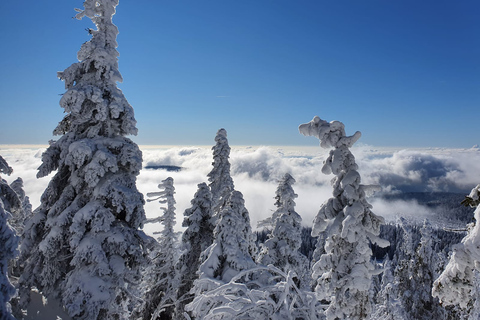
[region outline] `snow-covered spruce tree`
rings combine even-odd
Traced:
[[[32,213],[32,206],[28,197],[23,189],[23,180],[19,177],[10,184],[11,189],[16,193],[20,202],[21,206],[21,210],[16,210],[17,215],[12,216],[9,222],[15,230],[18,236],[22,236],[25,223],[25,221]]]
[[[434,297],[438,297],[441,303],[445,305],[458,305],[462,308],[466,308],[475,293],[475,270],[480,272],[480,224],[477,222],[480,221],[480,185],[476,185],[463,203],[472,207],[476,207],[474,214],[475,222],[467,225],[468,233],[463,239],[460,244],[453,246],[453,252],[445,269],[434,283],[432,292]]]
[[[25,218],[25,213],[22,202],[20,198],[19,193],[24,193],[18,184],[21,179],[20,177],[9,186],[8,182],[0,177],[0,200],[2,201],[4,209],[7,213],[9,225],[13,227],[17,236],[20,236],[23,231],[24,220]],[[13,172],[13,170],[4,159],[0,155],[0,172],[7,175],[11,175]]]
[[[394,261],[397,263],[394,271],[394,282],[395,290],[398,294],[399,301],[405,314],[406,319],[410,319],[411,313],[414,313],[413,307],[415,290],[415,281],[413,277],[415,251],[416,247],[414,239],[414,225],[409,224],[404,218],[399,218],[397,221],[397,228],[399,235],[395,252]]]
[[[23,182],[21,178],[18,178],[9,185],[6,180],[0,178],[0,200],[6,213],[8,224],[19,238],[22,236],[26,217],[31,215],[31,206],[28,197],[26,197],[23,188]],[[21,261],[18,258],[14,259],[10,259],[8,267],[8,276],[13,286],[18,286],[18,280],[23,271]],[[16,317],[20,319],[22,315],[19,305],[19,299],[18,295],[11,299],[10,303],[12,308],[12,314]],[[9,175],[14,171],[10,168],[5,160],[0,155],[0,172]]]
[[[209,186],[211,190],[213,203],[212,206],[214,215],[217,215],[223,208],[230,197],[231,192],[234,190],[234,184],[230,172],[230,162],[229,164],[230,149],[227,138],[227,133],[224,128],[219,129],[215,138],[216,145],[212,147],[213,153],[213,168],[208,175]]]
[[[440,263],[438,256],[434,251],[435,240],[437,240],[433,233],[431,225],[426,218],[420,231],[421,237],[418,247],[415,251],[413,267],[413,271],[411,276],[415,285],[415,289],[413,291],[413,304],[410,310],[413,311],[412,318],[429,320],[430,319],[440,319],[445,317],[445,309],[441,307],[438,300],[432,296],[431,291],[434,280],[438,275],[435,271],[436,266]]]
[[[43,177],[56,170],[56,172],[42,196],[40,206],[26,223],[21,253],[26,261],[25,270],[20,280],[24,307],[31,287],[35,287],[47,297],[61,300],[69,315],[77,319],[128,319],[138,296],[135,288],[140,279],[139,267],[144,261],[143,241],[139,230],[145,219],[143,195],[136,189],[136,177],[141,169],[142,155],[137,145],[125,136],[137,134],[133,109],[115,83],[122,80],[118,70],[116,37],[119,31],[112,21],[118,1],[114,0],[85,0],[83,10],[77,10],[77,18],[89,17],[97,27],[89,30],[93,38],[82,45],[78,55],[79,62],[58,73],[59,78],[65,81],[66,92],[59,102],[67,114],[54,131],[54,135],[62,135],[57,141],[51,141],[49,147],[44,153],[37,177]]]
[[[326,253],[314,264],[312,277],[317,280],[316,292],[318,299],[330,301],[330,305],[326,311],[327,319],[364,319],[368,317],[370,310],[369,291],[372,275],[380,273],[371,262],[372,252],[370,248],[370,243],[375,243],[382,247],[387,246],[388,242],[379,238],[380,226],[385,221],[371,211],[372,206],[367,202],[365,193],[368,191],[368,187],[360,184],[361,180],[354,157],[349,149],[361,136],[360,132],[356,132],[353,136],[346,136],[343,123],[337,121],[327,122],[317,116],[308,123],[300,125],[299,130],[303,135],[317,137],[320,141],[320,145],[325,148],[334,147],[329,156],[325,161],[322,171],[325,175],[333,173],[336,177],[332,180],[333,190],[333,197],[323,204],[314,220],[312,236],[317,236],[321,233],[326,231],[329,235],[326,241],[325,248]]]
[[[18,239],[13,228],[9,225],[7,220],[8,216],[8,212],[4,211],[3,203],[0,199],[0,273],[0,319],[5,320],[14,319],[11,313],[11,309],[9,302],[12,297],[15,293],[15,288],[10,282],[8,276],[8,266],[11,260],[14,259],[17,253]]]
[[[148,201],[154,201],[158,200],[162,204],[166,204],[166,207],[162,207],[163,211],[163,215],[155,219],[147,220],[147,222],[161,222],[164,228],[159,234],[157,250],[153,250],[153,265],[147,272],[145,281],[149,283],[150,287],[147,291],[145,297],[145,304],[143,312],[143,319],[172,319],[174,311],[174,303],[176,300],[177,282],[175,266],[177,261],[176,248],[176,235],[174,231],[175,221],[175,201],[174,197],[175,191],[173,178],[169,177],[159,184],[158,188],[164,190],[157,192],[147,193]]]
[[[384,271],[382,277],[381,288],[377,295],[377,303],[371,316],[371,319],[396,320],[402,320],[407,319],[405,312],[399,299],[398,298],[398,292],[397,287],[394,281],[393,269],[391,260],[388,260],[388,254],[383,263],[383,267]]]
[[[268,238],[262,246],[257,258],[257,262],[264,265],[273,265],[286,273],[291,271],[295,272],[297,281],[297,286],[304,289],[310,285],[310,271],[308,259],[298,251],[301,245],[301,227],[302,218],[295,210],[295,203],[294,199],[298,197],[291,186],[295,183],[295,179],[287,172],[280,181],[276,191],[275,202],[277,209],[272,215],[271,221],[272,229],[268,236]]]
[[[196,294],[193,302],[186,306],[186,310],[194,312],[192,316],[202,318],[205,314],[202,313],[211,307],[211,305],[205,305],[205,309],[192,308],[196,303],[195,299],[199,298],[204,293],[231,281],[241,271],[256,267],[255,261],[256,251],[255,237],[251,228],[249,214],[244,205],[244,201],[242,193],[238,191],[233,191],[225,206],[219,214],[217,218],[217,224],[214,231],[214,241],[202,254],[203,261],[199,268],[199,278],[195,280],[192,293]]]
[[[213,242],[213,235],[214,225],[212,219],[212,198],[210,190],[206,183],[198,184],[198,189],[191,201],[191,207],[185,210],[184,215],[185,217],[182,226],[187,228],[183,233],[182,240],[183,252],[176,266],[179,281],[177,295],[177,300],[175,313],[177,319],[184,319],[185,305],[193,301],[194,295],[190,293],[194,282],[198,277],[197,272],[199,268],[201,253],[207,249]]]
[[[15,199],[15,192],[11,189],[9,187],[5,180],[0,178],[0,232],[0,320],[7,320],[14,319],[11,313],[11,308],[9,302],[12,297],[15,293],[15,289],[9,280],[9,265],[16,256],[18,252],[18,238],[14,230],[8,223],[8,219],[11,214],[4,209],[4,200],[11,209],[12,206],[11,201]],[[0,156],[0,173],[4,173],[8,175],[12,173],[12,168],[8,166],[7,162]],[[14,203],[13,208],[18,207],[19,203]]]

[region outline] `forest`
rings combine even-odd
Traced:
[[[326,121],[317,116],[299,126],[299,133],[319,140],[320,146],[328,151],[320,173],[331,177],[331,197],[321,205],[310,227],[306,227],[296,207],[295,177],[289,172],[283,172],[274,195],[275,211],[253,229],[243,193],[236,189],[231,173],[230,149],[225,128],[219,129],[214,139],[210,169],[206,181],[198,184],[193,198],[181,218],[175,207],[175,181],[171,176],[158,183],[158,190],[143,194],[137,188],[137,177],[144,166],[142,150],[128,137],[138,134],[133,109],[117,85],[122,79],[118,67],[117,28],[112,21],[119,0],[85,0],[83,10],[77,10],[76,19],[90,18],[97,28],[88,30],[91,40],[81,45],[77,62],[58,74],[66,89],[59,102],[66,115],[53,131],[58,137],[43,153],[36,178],[51,177],[37,208],[32,208],[21,177],[10,183],[0,178],[0,319],[41,319],[43,315],[30,313],[35,296],[63,313],[55,316],[64,319],[423,319],[479,319],[480,230],[476,222],[480,217],[480,184],[467,195],[403,193],[383,194],[385,198],[410,197],[442,208],[446,220],[455,219],[465,226],[460,228],[450,228],[434,223],[403,218],[391,223],[376,213],[368,199],[380,190],[378,185],[363,185],[356,159],[351,149],[361,136],[359,131],[348,137],[341,121]],[[162,215],[146,219],[145,202],[161,203]],[[15,167],[0,156],[0,174],[11,176]],[[163,227],[153,238],[142,230],[150,223],[160,223]],[[179,171],[182,167],[159,165],[147,169]],[[174,230],[175,222],[182,219],[182,234]]]

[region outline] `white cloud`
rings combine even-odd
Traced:
[[[321,204],[331,196],[330,180],[334,177],[321,174],[322,162],[329,152],[318,147],[232,147],[231,158],[231,170],[236,189],[244,194],[246,206],[250,213],[253,228],[261,220],[269,216],[274,209],[274,198],[278,179],[288,172],[296,179],[295,190],[298,195],[296,210],[303,217],[304,225],[310,225]],[[466,193],[480,181],[480,152],[476,149],[454,150],[450,149],[398,150],[385,148],[379,149],[364,146],[352,149],[357,160],[363,184],[380,184],[385,192],[416,191],[449,191]],[[181,229],[184,210],[190,206],[190,201],[197,189],[197,184],[207,182],[207,175],[211,168],[212,158],[211,147],[141,147],[143,152],[144,166],[174,166],[183,168],[178,172],[170,172],[163,170],[143,169],[137,179],[137,187],[143,194],[158,190],[157,185],[170,175],[175,181],[177,208],[177,230]],[[41,152],[45,149],[37,147],[22,148],[0,147],[0,153],[15,170],[11,177],[3,177],[10,182],[19,176],[23,177],[26,192],[35,208],[40,204],[40,197],[48,184],[50,177],[36,179],[36,169],[41,163]],[[431,210],[413,201],[384,201],[374,196],[370,201],[374,206],[373,211],[390,219],[398,214],[405,216],[427,216],[432,214]],[[146,203],[145,209],[148,217],[154,217],[161,214],[159,202]],[[161,229],[161,225],[149,225],[145,228],[148,233]]]

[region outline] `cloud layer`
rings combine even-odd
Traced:
[[[321,174],[321,167],[329,151],[316,147],[232,147],[231,158],[231,170],[236,189],[242,192],[254,227],[258,221],[270,216],[274,209],[274,198],[278,180],[288,171],[297,181],[294,188],[298,195],[296,210],[303,217],[304,225],[310,225],[321,204],[331,196],[330,180],[334,177]],[[398,150],[385,148],[357,147],[352,150],[357,160],[363,184],[379,184],[385,193],[398,192],[433,192],[440,191],[468,193],[471,188],[480,182],[480,151],[476,149],[422,149]],[[177,208],[177,230],[181,230],[184,209],[188,208],[199,183],[207,182],[207,175],[211,168],[212,156],[210,147],[142,147],[144,161],[143,166],[175,166],[183,168],[178,173],[165,170],[143,169],[137,179],[137,187],[144,194],[158,190],[157,185],[170,175],[175,181]],[[15,171],[10,177],[1,176],[10,182],[19,176],[23,178],[26,192],[30,198],[34,208],[40,204],[40,197],[51,177],[36,179],[36,169],[41,163],[41,154],[44,149],[36,147],[0,147],[0,153]],[[431,209],[414,202],[397,200],[393,202],[387,202],[377,195],[371,199],[375,212],[392,220],[397,216],[426,216],[434,214]],[[149,218],[161,215],[159,202],[149,202],[145,208]],[[160,229],[161,225],[147,225],[145,229],[149,234]]]

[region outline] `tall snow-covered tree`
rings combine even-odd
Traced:
[[[453,247],[453,252],[445,269],[434,283],[432,293],[434,297],[438,297],[441,302],[445,305],[458,305],[462,308],[466,308],[471,301],[476,292],[475,287],[476,283],[475,278],[475,271],[480,272],[480,224],[478,223],[480,220],[480,185],[476,185],[463,203],[476,208],[474,212],[475,223],[472,223],[467,226],[468,232],[461,242]]]
[[[272,229],[268,236],[268,238],[262,246],[256,261],[265,265],[273,265],[286,273],[294,271],[297,275],[298,286],[302,288],[309,286],[310,282],[310,271],[308,259],[298,251],[301,245],[301,227],[302,218],[295,210],[295,200],[298,196],[294,191],[292,186],[296,180],[287,172],[280,181],[276,191],[275,202],[277,209],[272,215],[271,220]]]
[[[371,283],[372,275],[379,273],[371,262],[372,252],[370,248],[370,243],[375,243],[381,246],[387,246],[388,242],[379,238],[380,225],[385,221],[371,211],[372,206],[366,201],[366,192],[371,191],[368,186],[361,185],[361,179],[355,159],[349,148],[362,136],[358,131],[352,136],[346,136],[343,123],[337,121],[327,122],[317,116],[308,123],[300,125],[299,130],[303,135],[317,137],[320,141],[320,145],[324,148],[333,148],[324,163],[322,170],[324,174],[334,174],[333,184],[333,197],[323,204],[315,218],[311,236],[316,236],[325,231],[330,236],[326,239],[325,252],[314,265],[312,277],[317,280],[316,293],[319,300],[328,300],[330,304],[326,311],[327,319],[366,319],[370,312],[369,290]]]
[[[219,129],[215,138],[216,145],[212,147],[213,153],[213,168],[208,175],[209,186],[212,193],[213,209],[214,215],[217,215],[223,208],[230,197],[231,192],[234,190],[234,184],[230,172],[230,162],[229,164],[230,148],[227,138],[227,133],[224,128]]]
[[[190,293],[194,282],[198,277],[197,272],[199,268],[201,253],[207,249],[213,242],[213,235],[214,225],[212,219],[212,199],[210,190],[206,183],[201,183],[191,202],[191,207],[185,210],[184,215],[185,217],[182,226],[187,228],[183,233],[182,240],[183,252],[176,266],[178,274],[179,284],[177,293],[176,314],[177,319],[184,319],[185,305],[193,301],[194,295]]]
[[[56,172],[42,196],[40,205],[26,224],[21,249],[25,261],[25,270],[20,280],[23,297],[27,297],[31,287],[35,287],[46,297],[60,299],[70,316],[79,319],[128,319],[138,296],[135,288],[140,279],[139,267],[144,260],[144,254],[141,228],[145,219],[143,195],[136,189],[136,177],[141,169],[142,155],[137,145],[124,136],[137,134],[133,109],[117,86],[122,79],[118,67],[117,37],[118,29],[111,21],[119,0],[85,0],[83,10],[77,9],[76,19],[91,18],[97,29],[89,29],[92,39],[83,44],[78,54],[78,61],[57,75],[64,81],[67,90],[59,102],[66,115],[54,131],[54,135],[62,135],[58,140],[52,141],[42,156],[42,162],[37,177],[41,178],[56,170]]]
[[[143,319],[159,319],[172,318],[174,311],[174,304],[176,300],[177,280],[175,267],[177,259],[176,250],[176,235],[174,231],[175,221],[175,204],[176,202],[174,197],[175,191],[173,178],[169,177],[159,184],[158,188],[164,190],[157,192],[147,193],[148,201],[154,201],[158,200],[162,204],[166,204],[166,207],[162,207],[163,211],[163,215],[156,219],[149,220],[152,222],[160,221],[164,228],[159,232],[158,245],[158,249],[153,251],[154,256],[152,268],[147,271],[146,281],[152,284],[146,293],[143,315]]]
[[[202,254],[203,261],[199,268],[199,278],[194,281],[193,293],[195,293],[195,300],[185,308],[189,311],[194,311],[193,317],[201,317],[197,310],[192,310],[192,305],[196,304],[196,299],[200,299],[200,296],[204,293],[231,281],[234,277],[242,271],[256,267],[255,259],[256,255],[256,250],[255,237],[252,231],[250,224],[249,214],[244,205],[243,195],[238,191],[233,191],[225,206],[219,214],[214,232],[214,241]]]

